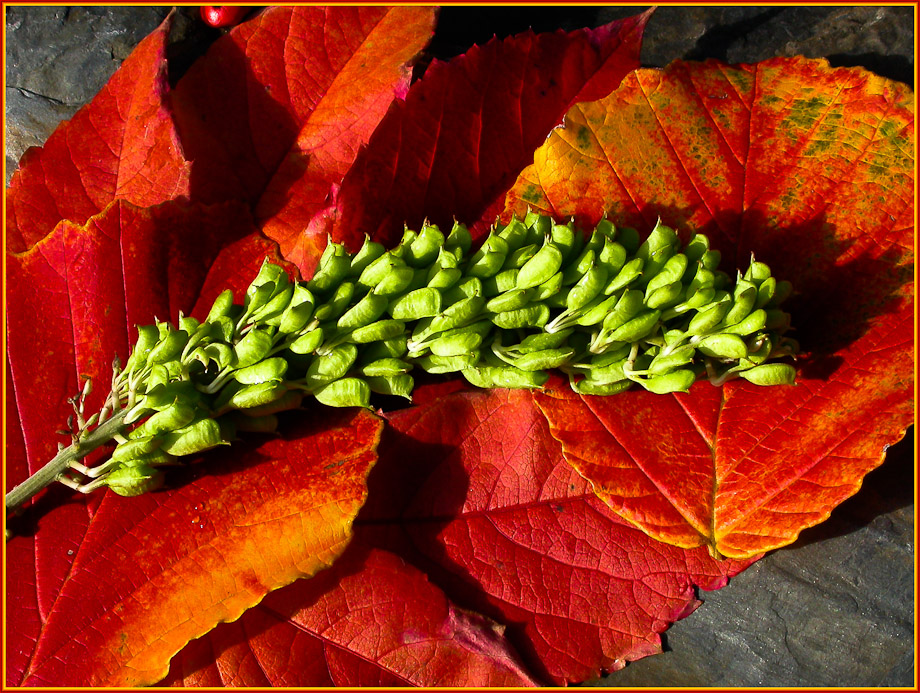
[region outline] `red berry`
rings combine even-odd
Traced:
[[[245,15],[250,11],[251,7],[243,6],[201,6],[200,10],[200,14],[203,21],[210,26],[215,27],[225,27],[234,25],[240,22]]]

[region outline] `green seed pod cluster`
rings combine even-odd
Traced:
[[[354,255],[330,240],[310,281],[294,283],[282,268],[266,260],[239,305],[228,290],[218,296],[203,322],[181,315],[177,328],[165,322],[138,328],[138,340],[116,383],[130,428],[111,456],[103,482],[119,493],[130,496],[153,488],[163,480],[159,466],[231,441],[238,431],[273,431],[280,411],[297,408],[308,395],[329,406],[368,406],[373,393],[411,398],[415,369],[437,374],[456,372],[478,387],[540,388],[555,368],[568,375],[572,388],[581,394],[609,395],[636,385],[657,394],[687,390],[700,377],[718,385],[737,376],[759,385],[792,384],[796,370],[776,358],[794,354],[798,345],[784,336],[790,317],[779,307],[792,290],[788,282],[774,280],[767,265],[755,260],[733,279],[718,269],[720,257],[701,233],[682,246],[675,230],[659,222],[643,242],[636,231],[602,220],[590,234],[531,211],[522,219],[496,225],[475,251],[468,228],[457,222],[446,235],[436,225],[425,223],[420,231],[405,230],[399,245],[389,250],[368,238]]]

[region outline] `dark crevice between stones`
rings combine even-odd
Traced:
[[[743,40],[745,36],[767,24],[787,10],[781,7],[774,7],[752,17],[748,17],[729,23],[715,26],[704,33],[698,40],[695,48],[686,55],[684,59],[693,60],[704,60],[708,58],[715,58],[729,63],[728,54],[730,47]]]

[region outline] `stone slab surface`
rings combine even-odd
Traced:
[[[914,453],[912,428],[906,440],[890,449],[888,462],[867,477],[863,490],[838,508],[828,522],[805,532],[793,546],[771,553],[720,591],[700,594],[705,605],[664,634],[666,653],[636,662],[590,686],[914,686]],[[716,58],[732,63],[753,62],[781,54],[829,58],[832,65],[861,65],[884,76],[913,85],[914,61],[913,9],[909,7],[863,6],[844,7],[745,6],[661,7],[648,25],[641,59],[646,66],[663,66],[673,60]],[[6,147],[7,181],[24,149],[42,143],[62,119],[68,118],[97,92],[134,46],[168,14],[167,7],[20,7],[6,7]],[[537,31],[594,26],[644,9],[635,7],[445,7],[431,53],[446,59],[492,37],[514,34],[531,26]],[[180,70],[218,33],[196,24],[194,7],[179,10],[173,55]]]

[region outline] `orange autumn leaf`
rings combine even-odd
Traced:
[[[231,622],[273,590],[331,565],[351,539],[351,524],[367,495],[365,479],[374,461],[383,421],[367,411],[332,411],[321,417],[302,416],[278,438],[267,442],[257,437],[216,449],[199,463],[171,470],[167,488],[140,498],[123,498],[110,492],[76,497],[63,486],[49,489],[17,519],[17,535],[7,543],[7,575],[17,591],[8,604],[10,661],[6,682],[17,685],[147,685],[165,676],[170,658],[186,644],[225,620]],[[82,225],[64,222],[27,252],[7,256],[10,275],[8,410],[19,415],[7,420],[7,483],[16,484],[51,458],[59,438],[50,422],[66,420],[69,395],[79,387],[78,374],[106,383],[114,354],[126,356],[129,325],[191,309],[207,280],[221,282],[214,269],[244,266],[260,243],[252,237],[252,221],[238,202],[208,206],[174,203],[143,209],[117,201]],[[89,405],[98,409],[104,394],[102,386],[90,394]],[[226,255],[235,248],[236,261]]]
[[[591,223],[607,212],[619,223],[649,229],[659,216],[686,236],[693,231],[706,232],[728,268],[745,267],[752,253],[797,289],[788,307],[802,348],[797,387],[762,388],[732,381],[719,390],[700,382],[689,393],[659,397],[637,392],[601,399],[551,391],[537,398],[568,458],[615,512],[658,539],[684,547],[706,545],[715,555],[745,557],[790,543],[802,529],[824,520],[835,506],[858,490],[863,476],[883,461],[886,447],[900,439],[913,419],[913,216],[914,118],[909,89],[859,69],[829,69],[825,61],[777,58],[754,66],[727,67],[716,62],[672,64],[667,70],[638,70],[606,99],[573,108],[508,194],[506,213],[522,213],[528,206]]]

